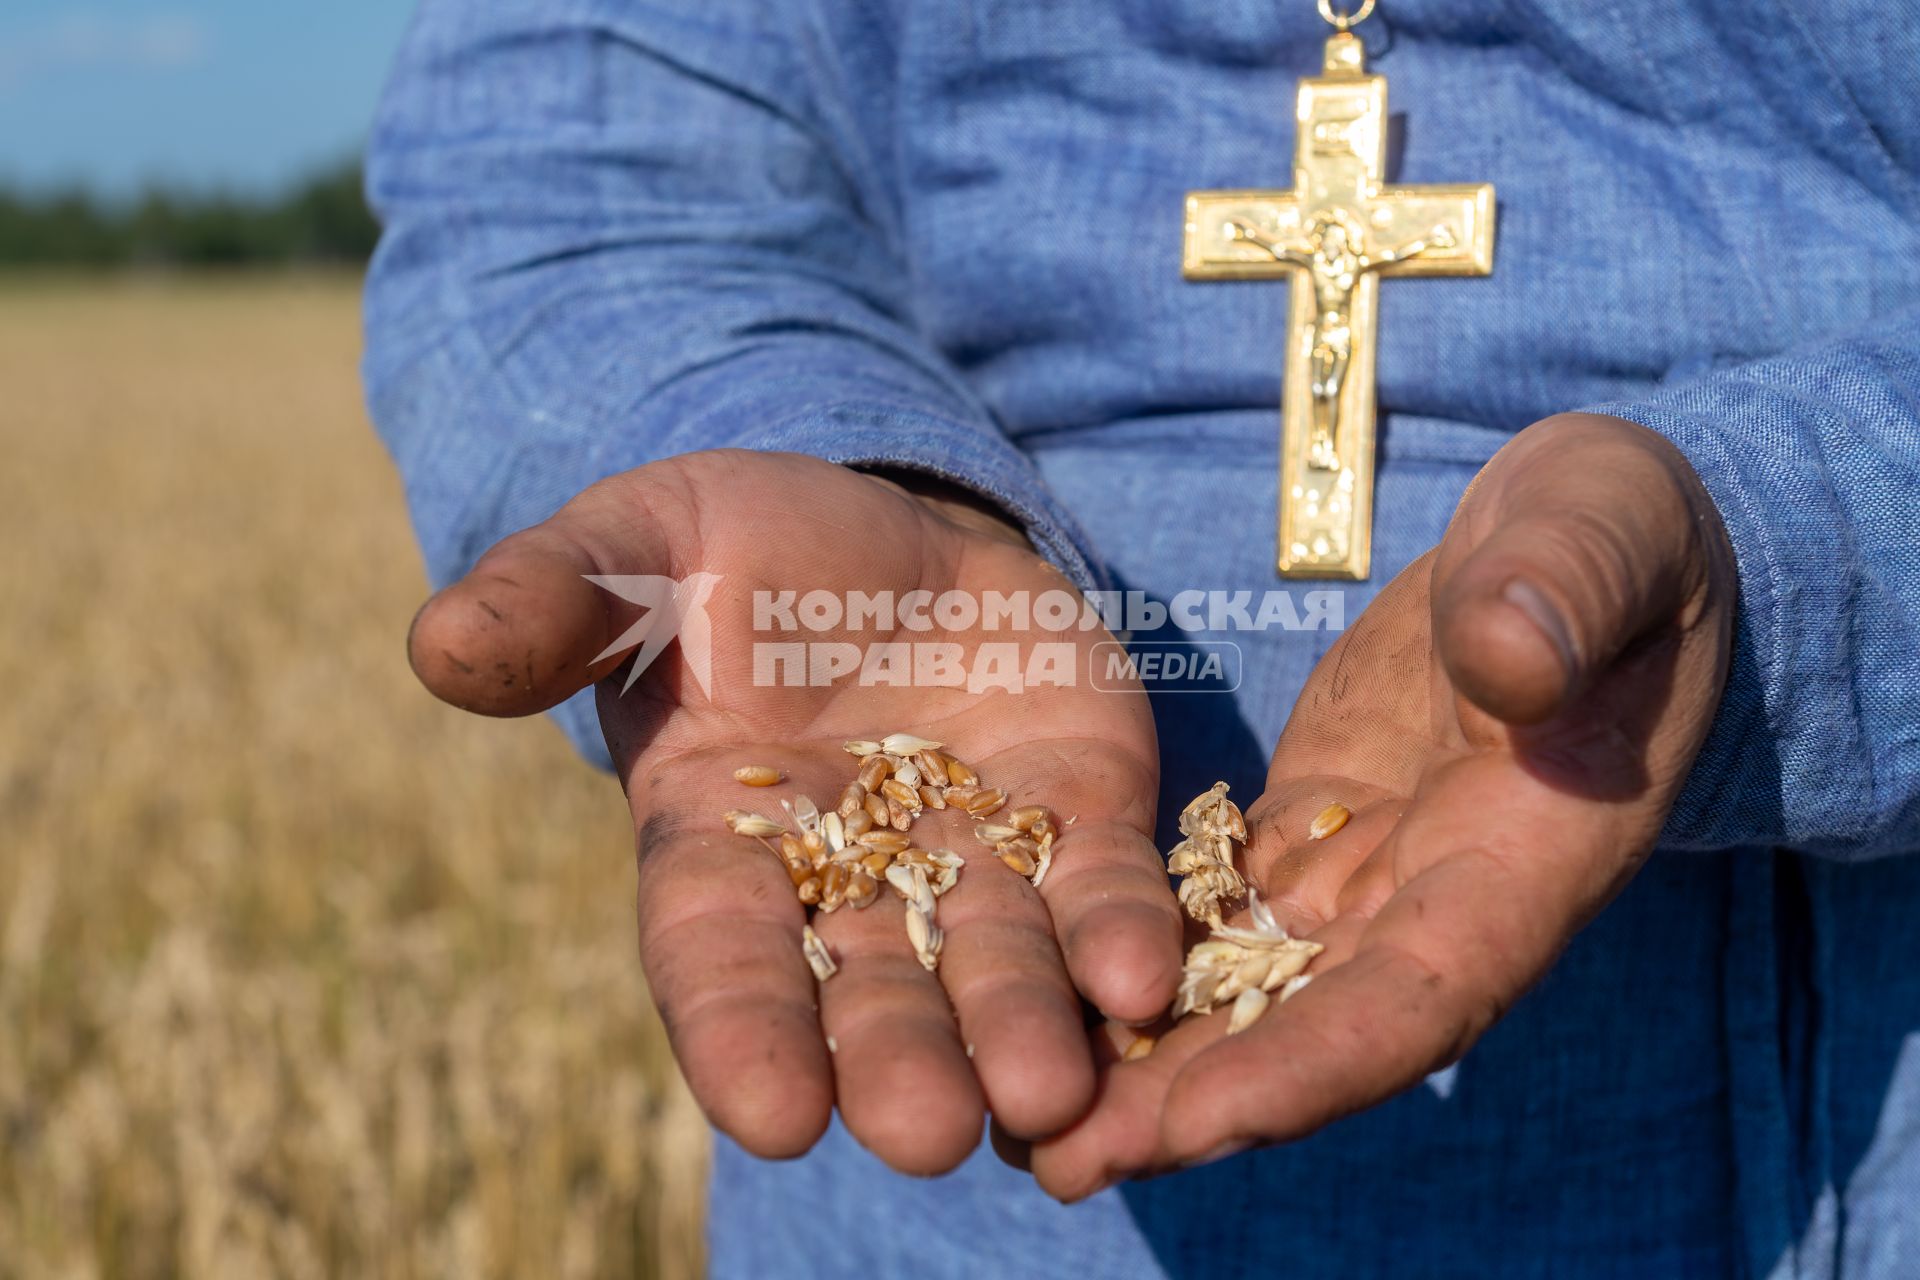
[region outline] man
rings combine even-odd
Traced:
[[[719,1130],[710,1235],[718,1273],[1532,1275],[1910,1275],[1920,1255],[1920,994],[1909,925],[1920,905],[1920,514],[1920,117],[1911,111],[1920,29],[1901,5],[1506,6],[1387,0],[1368,35],[1404,120],[1394,182],[1493,181],[1503,209],[1492,276],[1383,284],[1378,346],[1380,445],[1371,579],[1345,590],[1347,629],[1238,633],[1245,677],[1233,695],[757,684],[748,654],[754,590],[1022,592],[1122,586],[1163,602],[1188,589],[1268,589],[1285,288],[1181,282],[1179,208],[1188,188],[1286,184],[1293,80],[1317,72],[1326,29],[1306,0],[1253,3],[578,0],[564,6],[429,0],[416,22],[375,132],[370,183],[388,231],[368,289],[370,403],[403,471],[436,583],[410,641],[415,668],[440,697],[491,715],[555,709],[585,750],[604,740],[637,821],[641,957],[691,1088]],[[899,729],[933,735],[1073,819],[1040,892],[980,857],[941,909],[947,947],[937,976],[915,965],[893,904],[816,920],[842,971],[815,990],[780,866],[719,830],[732,766],[768,762],[823,799],[848,775],[839,740]],[[1218,777],[1251,802],[1245,869],[1293,930],[1325,943],[1311,987],[1230,1039],[1222,1015],[1190,1019],[1133,1062],[1110,1051],[1167,1008],[1180,973],[1181,922],[1157,856],[1180,804]],[[665,658],[623,697],[607,649],[635,615],[583,575],[713,575],[711,692]],[[1354,818],[1323,843],[1304,832],[1329,802]],[[987,1115],[1009,1163],[975,1150]],[[1082,998],[1113,1024],[1087,1043]]]

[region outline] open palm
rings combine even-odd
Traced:
[[[1618,420],[1570,416],[1523,432],[1476,479],[1442,545],[1396,577],[1317,667],[1298,701],[1250,820],[1247,869],[1286,926],[1325,945],[1308,987],[1237,1036],[1225,1036],[1225,1014],[1186,1020],[1143,1059],[1108,1069],[1095,1110],[1078,1127],[1032,1151],[1033,1170],[1055,1194],[1075,1199],[1123,1175],[1173,1168],[1263,1142],[1289,1140],[1393,1094],[1459,1057],[1549,966],[1569,938],[1624,885],[1650,850],[1708,729],[1726,675],[1732,571],[1717,516],[1679,454],[1641,428]],[[1311,821],[1333,803],[1351,810],[1351,820],[1323,841],[1308,838]]]
[[[836,1103],[850,1131],[895,1168],[924,1174],[952,1167],[977,1144],[986,1108],[1006,1130],[1037,1138],[1082,1115],[1095,1085],[1078,996],[1118,1019],[1146,1019],[1166,1006],[1178,975],[1178,913],[1150,841],[1158,767],[1150,712],[1140,690],[1094,690],[1086,679],[1104,630],[1012,631],[923,606],[886,627],[755,631],[754,594],[925,596],[1068,592],[1069,582],[1003,527],[956,504],[919,498],[888,482],[804,457],[720,451],[686,456],[617,476],[584,493],[547,523],[505,541],[421,613],[410,646],[421,680],[451,703],[491,714],[530,714],[597,680],[601,721],[637,823],[641,960],[690,1088],[715,1124],[758,1155],[797,1155],[819,1138]],[[938,740],[1021,803],[1046,803],[1064,823],[1052,871],[1039,891],[974,842],[964,813],[927,811],[913,827],[915,845],[956,849],[969,865],[939,910],[946,941],[937,975],[915,961],[894,896],[816,920],[841,972],[817,987],[799,949],[806,917],[778,860],[724,830],[719,812],[740,807],[779,816],[779,800],[805,794],[829,808],[857,767],[840,744],[899,730]],[[619,652],[593,662],[640,614],[584,575],[690,575],[697,571],[721,575],[706,608],[714,641],[708,691],[669,653],[623,694]],[[863,683],[857,670],[824,684],[787,682],[798,670],[755,660],[754,641],[785,644],[957,646],[961,685]],[[1022,668],[1035,642],[1071,645],[1074,683],[1008,690],[966,685],[984,645],[1011,645]],[[751,791],[730,777],[746,764],[772,765],[786,776],[778,787]]]

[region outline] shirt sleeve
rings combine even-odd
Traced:
[[[1764,843],[1844,860],[1920,852],[1920,309],[1908,309],[1831,341],[1671,383],[1645,398],[1593,407],[1663,433],[1686,454],[1719,508],[1737,555],[1740,594],[1732,674],[1719,715],[1665,833],[1670,847],[1717,848]]]
[[[1083,537],[1031,464],[949,366],[915,334],[892,189],[882,159],[868,153],[853,104],[835,100],[833,53],[782,0],[704,0],[699,4],[632,0],[427,0],[414,19],[378,114],[369,149],[368,190],[385,232],[367,282],[365,375],[371,415],[398,464],[433,582],[455,580],[497,539],[541,520],[597,479],[678,453],[723,446],[801,452],[836,462],[918,470],[966,486],[1018,519],[1036,546],[1085,590],[1102,582]],[[590,699],[575,699],[559,717],[588,754],[601,755]]]

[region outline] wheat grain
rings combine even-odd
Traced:
[[[865,758],[860,765],[856,780],[866,792],[877,792],[883,782],[891,775],[891,763],[886,756],[876,753]]]
[[[979,792],[969,798],[963,806],[970,815],[976,817],[986,817],[992,815],[1005,805],[1007,799],[1005,791],[997,789],[988,789]]]
[[[1036,872],[1037,862],[1033,854],[1021,846],[1021,842],[1009,841],[996,846],[995,852],[1000,861],[1021,876],[1031,878]]]
[[[915,753],[914,760],[923,782],[943,787],[949,783],[950,778],[948,758],[938,749],[928,748]]]
[[[782,800],[783,807],[794,820],[797,827],[803,831],[814,829],[820,823],[821,815],[817,806],[808,795],[802,794],[788,800]]]
[[[757,838],[765,838],[782,834],[786,831],[780,824],[759,814],[738,810],[731,810],[722,815],[733,834]]]
[[[822,885],[819,906],[822,912],[830,913],[838,909],[844,901],[849,877],[846,867],[843,863],[836,862],[829,865],[822,874]]]
[[[916,813],[891,796],[886,799],[889,816],[889,825],[897,831],[904,833],[910,831]]]
[[[1030,805],[1013,809],[1006,816],[1006,824],[1021,832],[1030,832],[1035,823],[1046,817],[1047,811],[1044,806]]]
[[[1040,888],[1047,875],[1052,863],[1052,849],[1055,837],[1052,831],[1048,830],[1038,841],[1035,871],[1030,879],[1036,890]]]
[[[910,839],[908,835],[890,829],[876,828],[863,833],[858,839],[858,844],[869,851],[890,854],[898,854],[910,848]]]
[[[913,910],[926,916],[930,922],[935,915],[937,895],[933,892],[931,880],[924,866],[914,866],[909,868],[909,872],[912,884],[912,894],[909,900],[909,905]]]
[[[1028,834],[1037,840],[1043,839],[1056,830],[1051,812],[1043,805],[1029,805],[1013,810],[1006,818],[1008,824]]]
[[[910,866],[896,862],[885,871],[884,876],[887,882],[903,900],[911,900],[914,895],[914,882]]]
[[[908,938],[921,965],[931,973],[937,969],[944,935],[939,926],[933,922],[931,914],[910,907],[906,916]]]
[[[932,878],[932,888],[936,897],[943,895],[957,884],[959,873],[965,864],[961,857],[949,850],[933,850],[932,860],[936,870]]]
[[[1002,850],[1013,849],[1023,854],[1028,858],[1036,862],[1040,852],[1038,842],[1033,840],[1030,836],[1018,836],[1001,843],[997,848]]]
[[[1250,1026],[1266,1011],[1269,1003],[1269,995],[1257,986],[1241,990],[1231,1005],[1227,1030],[1228,1035],[1236,1034]]]
[[[802,952],[816,979],[822,983],[834,976],[838,968],[825,943],[820,939],[811,925],[805,925],[802,934]]]
[[[747,765],[736,769],[733,774],[736,781],[751,787],[767,787],[775,785],[784,780],[785,774],[776,768],[762,765]]]
[[[777,850],[800,902],[826,915],[849,903],[862,909],[876,900],[882,879],[905,901],[909,940],[921,964],[936,969],[944,936],[935,919],[938,898],[956,886],[965,861],[953,851],[913,848],[909,832],[925,810],[958,809],[977,819],[991,816],[1009,804],[1005,790],[983,786],[975,768],[941,752],[941,744],[903,731],[874,740],[849,740],[844,747],[860,760],[856,778],[843,787],[832,811],[823,813],[804,794],[782,802],[794,830],[757,814],[729,810],[726,819],[736,833],[763,839],[778,835]],[[1004,822],[978,822],[974,833],[1003,863],[1038,886],[1051,866],[1055,827],[1051,812],[1041,804],[1013,808]],[[740,781],[769,786],[764,766],[747,766],[735,772]],[[1226,812],[1213,803],[1217,820]],[[1217,868],[1204,874],[1219,879]]]
[[[1339,803],[1332,803],[1318,813],[1309,825],[1309,839],[1317,841],[1328,838],[1343,828],[1351,817],[1351,810]]]

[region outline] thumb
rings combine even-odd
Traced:
[[[1708,577],[1701,528],[1718,517],[1687,461],[1668,441],[1638,424],[1598,415],[1566,414],[1523,430],[1488,464],[1462,504],[1436,562],[1432,620],[1439,654],[1456,688],[1484,711],[1508,723],[1533,724],[1549,720],[1585,693],[1630,645],[1695,613]]]
[[[633,646],[607,652],[645,611],[643,606],[589,580],[605,574],[668,574],[672,559],[663,531],[650,518],[641,472],[611,478],[582,493],[549,520],[508,537],[486,552],[467,575],[432,596],[415,617],[408,638],[409,661],[418,678],[438,698],[463,709],[496,717],[528,715],[551,708],[615,669]]]

